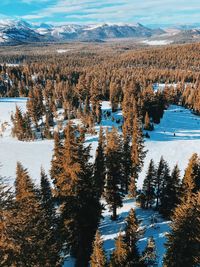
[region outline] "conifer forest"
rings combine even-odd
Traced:
[[[172,267],[200,267],[200,43],[186,43],[157,46],[140,45],[131,41],[116,40],[112,42],[83,42],[24,44],[13,46],[0,46],[0,218],[0,266],[5,267]]]

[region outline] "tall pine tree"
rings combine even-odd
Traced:
[[[192,194],[188,200],[189,201],[184,202],[176,208],[172,219],[171,230],[167,237],[167,241],[166,245],[167,249],[166,256],[164,260],[164,267],[180,267],[184,266],[191,267],[199,266],[200,262],[200,239],[199,241],[200,233],[200,193]]]
[[[132,209],[131,209],[127,218],[126,219],[126,223],[125,232],[124,241],[126,245],[127,253],[127,267],[136,267],[140,266],[140,257],[139,252],[137,247],[138,235],[138,222],[135,213],[136,212]]]
[[[133,115],[134,115],[133,124],[132,144],[131,151],[132,169],[131,182],[130,180],[129,191],[131,196],[134,197],[136,196],[136,182],[138,178],[139,172],[140,172],[144,162],[144,160],[146,153],[144,146],[144,141],[142,127],[142,121],[136,101],[134,102]]]
[[[146,209],[151,208],[154,202],[155,196],[155,179],[156,173],[154,163],[152,159],[151,159],[146,176],[143,183],[143,187],[142,189],[144,196],[144,206]]]
[[[105,181],[105,176],[106,172],[105,165],[105,138],[102,127],[100,127],[99,137],[98,146],[96,151],[96,155],[94,165],[94,179],[96,191],[98,197],[101,198],[104,189]]]
[[[105,192],[105,196],[106,200],[112,211],[112,219],[115,220],[117,219],[117,208],[122,206],[122,203],[123,193],[120,185],[123,178],[121,168],[122,157],[121,154],[121,140],[116,128],[112,128],[112,131],[109,133],[107,133],[106,159],[106,179]]]

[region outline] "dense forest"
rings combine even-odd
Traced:
[[[106,203],[111,211],[113,222],[118,220],[117,209],[122,206],[124,197],[135,198],[138,206],[145,210],[153,209],[159,212],[163,218],[171,220],[171,232],[167,234],[166,251],[163,267],[194,267],[200,265],[200,157],[193,153],[182,178],[177,164],[171,171],[163,156],[157,166],[152,158],[141,191],[137,187],[137,180],[143,166],[146,153],[144,144],[145,138],[150,138],[150,131],[154,131],[154,125],[159,124],[164,112],[171,103],[191,109],[195,114],[200,115],[200,44],[191,44],[152,49],[142,48],[123,50],[112,48],[87,50],[59,55],[28,50],[22,55],[21,51],[1,55],[2,62],[12,63],[11,65],[1,64],[0,69],[0,97],[27,97],[26,111],[22,111],[18,106],[12,116],[12,136],[23,142],[39,139],[54,139],[54,149],[51,163],[50,178],[41,167],[40,188],[35,185],[25,167],[18,161],[16,168],[16,176],[14,190],[6,186],[4,178],[0,178],[0,265],[17,267],[32,266],[62,266],[65,258],[70,255],[75,259],[75,266],[80,267],[90,266],[95,267],[144,267],[157,266],[156,246],[154,238],[149,238],[145,250],[140,254],[137,243],[142,234],[135,212],[132,208],[126,219],[126,227],[119,234],[115,241],[115,248],[109,257],[104,250],[103,240],[98,229]],[[90,146],[86,145],[85,134],[98,134],[98,145],[94,162],[91,161]],[[102,118],[109,118],[115,121],[118,126],[106,131],[101,127],[99,133],[95,132],[95,125],[101,125]],[[112,112],[102,112],[102,101],[110,101]],[[122,119],[117,119],[112,115],[118,110],[122,111]],[[154,89],[157,83],[164,84],[163,88]],[[73,121],[78,119],[81,122],[77,125]]]

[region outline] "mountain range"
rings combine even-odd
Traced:
[[[72,40],[81,41],[101,41],[109,39],[124,38],[163,38],[161,37],[172,39],[172,37],[177,40],[187,38],[192,38],[198,36],[200,37],[200,30],[195,29],[189,29],[183,26],[182,27],[178,26],[172,35],[172,31],[164,30],[160,28],[153,29],[145,26],[139,23],[137,24],[108,24],[86,25],[81,25],[73,24],[56,26],[54,25],[43,23],[39,24],[35,24],[29,23],[23,20],[0,20],[0,45],[19,44],[27,43],[44,42],[63,42]]]

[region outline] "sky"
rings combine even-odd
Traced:
[[[42,22],[54,24],[72,23],[81,24],[106,23],[126,23],[130,24],[137,23],[141,23],[145,25],[167,25],[200,23],[200,0],[0,0],[0,18],[24,19],[30,22]]]

